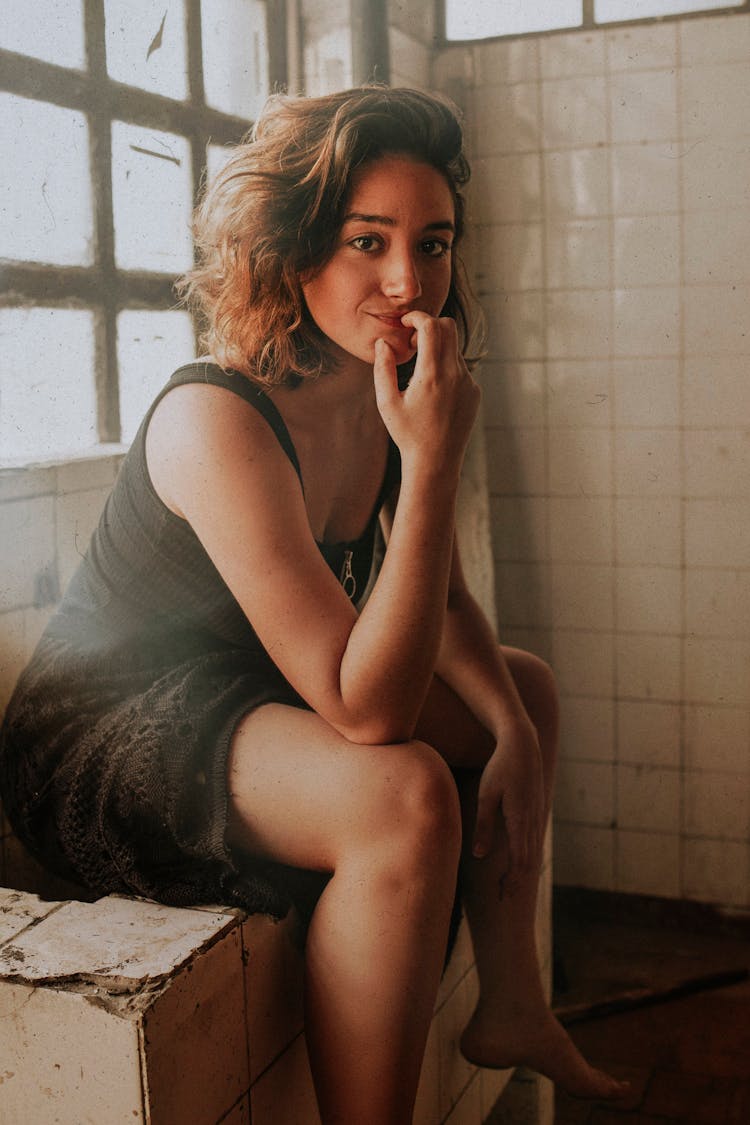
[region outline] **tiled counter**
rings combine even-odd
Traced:
[[[302,957],[293,943],[290,924],[220,909],[173,909],[149,902],[112,896],[95,902],[47,902],[21,891],[1,890],[0,895],[0,1121],[66,1125],[118,1125],[128,1123],[211,1125],[315,1125],[319,1123],[305,1046],[301,1000]],[[476,975],[465,925],[440,989],[422,1076],[414,1125],[481,1125],[511,1077],[507,1072],[480,1071],[464,1061],[456,1045],[476,995]],[[551,1108],[548,1089],[521,1077],[512,1083],[514,1102],[524,1102],[507,1120],[540,1122],[540,1099]]]

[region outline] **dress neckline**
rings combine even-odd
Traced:
[[[357,545],[366,539],[377,519],[387,494],[395,445],[389,435],[385,467],[381,484],[372,511],[362,532],[357,538],[331,541],[315,539],[316,545],[324,552],[340,552]],[[304,497],[305,487],[298,455],[289,429],[281,413],[269,394],[261,388],[252,385],[258,396],[263,398],[274,417],[275,423],[284,435],[293,455],[293,463],[297,473]]]
[[[207,368],[213,369],[219,376],[217,382],[234,391],[257,408],[274,432],[297,474],[304,498],[305,487],[298,455],[289,429],[279,409],[268,392],[236,369],[224,369],[213,360],[201,359],[183,365],[173,373],[170,383],[182,382],[183,373],[191,372],[199,367],[207,377]],[[382,481],[373,509],[361,534],[353,539],[332,541],[315,539],[316,544],[323,553],[342,552],[357,546],[370,534],[391,486],[393,471],[397,454],[397,448],[389,436],[385,468]]]

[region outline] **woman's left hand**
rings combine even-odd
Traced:
[[[476,821],[472,845],[473,856],[482,857],[488,854],[494,844],[498,812],[502,813],[509,846],[509,867],[505,886],[508,890],[522,873],[536,868],[540,862],[545,828],[545,805],[542,763],[537,731],[526,715],[509,719],[496,733],[497,739],[496,748],[483,770],[479,785]]]

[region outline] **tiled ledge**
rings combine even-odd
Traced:
[[[214,1125],[319,1125],[304,1039],[301,996],[302,958],[291,940],[290,924],[255,915],[249,918],[227,909],[176,909],[141,900],[112,896],[93,902],[49,902],[22,891],[0,890],[0,1120],[79,1125],[86,1122]],[[477,992],[470,942],[464,926],[440,990],[423,1070],[414,1125],[481,1125],[510,1079],[509,1072],[478,1071],[462,1059],[456,1045]],[[539,1092],[522,1079],[511,1084],[528,1109],[512,1121],[538,1122]]]
[[[54,493],[66,493],[106,485],[111,485],[127,449],[125,445],[109,443],[97,445],[78,455],[24,464],[0,460],[0,501]]]
[[[243,997],[241,921],[229,912],[173,910],[151,903],[111,896],[94,903],[46,902],[20,891],[0,892],[0,1120],[79,1125],[84,1122],[192,1122],[243,1121],[242,1116],[228,1116],[248,1093],[249,1079]]]

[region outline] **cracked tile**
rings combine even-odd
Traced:
[[[225,930],[238,924],[232,915],[168,907],[148,901],[111,896],[92,903],[71,901],[52,912],[30,931],[21,934],[0,948],[0,976],[36,983],[64,980],[70,978],[101,983],[106,980],[109,991],[135,991],[141,983],[164,977],[192,956],[199,947],[213,940]]]

